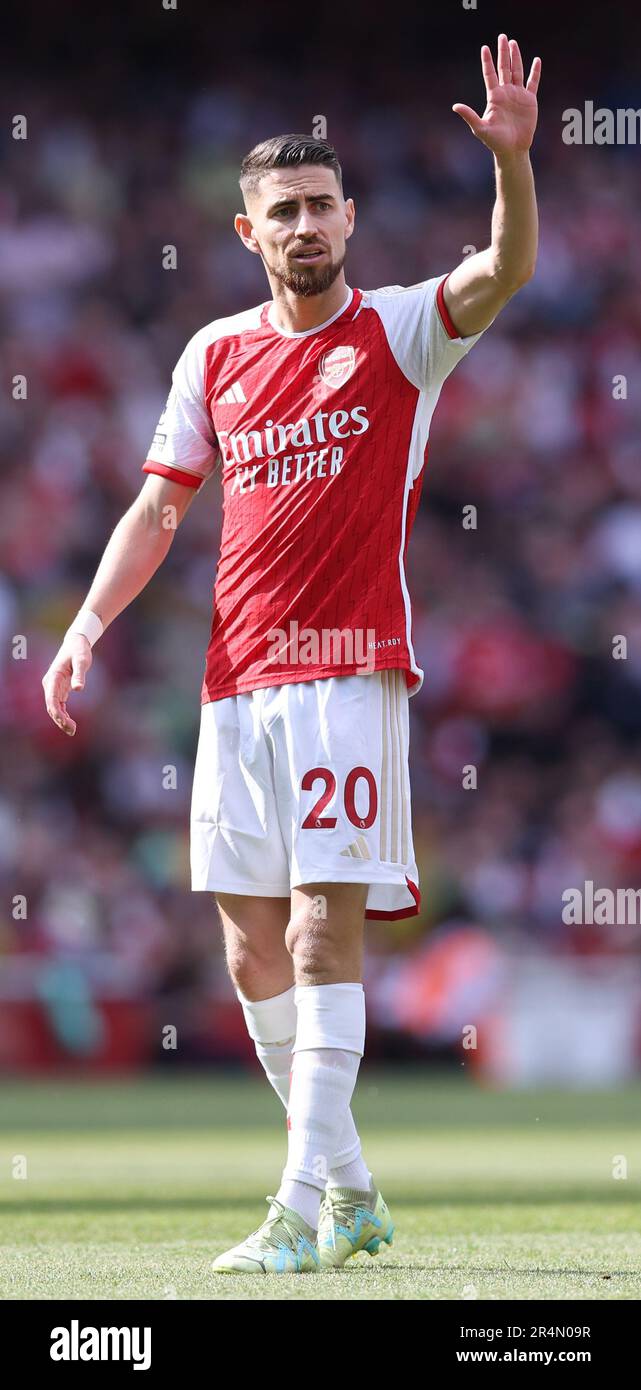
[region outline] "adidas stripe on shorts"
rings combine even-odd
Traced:
[[[364,675],[334,676],[258,689],[203,704],[191,804],[191,864],[193,889],[261,896],[288,896],[294,886],[327,882],[368,883],[367,917],[407,917],[417,912],[420,899],[412,836],[409,770],[409,719],[407,682],[401,670],[383,670]]]

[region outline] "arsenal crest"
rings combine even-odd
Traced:
[[[344,384],[351,376],[356,368],[355,351],[353,346],[339,346],[323,354],[319,363],[319,374],[327,386],[335,388]]]

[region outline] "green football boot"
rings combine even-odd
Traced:
[[[328,1188],[321,1204],[318,1237],[318,1249],[321,1268],[341,1268],[350,1257],[365,1249],[372,1256],[377,1254],[382,1243],[390,1247],[393,1241],[394,1227],[386,1204],[380,1192],[374,1188],[370,1193],[344,1188]]]
[[[320,1266],[315,1230],[295,1211],[285,1206],[274,1197],[268,1196],[266,1200],[271,1204],[267,1218],[257,1230],[249,1235],[245,1241],[216,1258],[212,1263],[213,1272],[236,1273],[300,1273],[317,1271]]]

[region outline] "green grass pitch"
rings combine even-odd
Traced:
[[[418,1068],[383,1072],[363,1064],[353,1108],[367,1159],[398,1227],[393,1247],[374,1259],[363,1252],[342,1270],[307,1276],[213,1275],[210,1260],[258,1226],[268,1212],[264,1197],[277,1190],[286,1145],[285,1114],[271,1088],[259,1076],[181,1073],[149,1079],[27,1082],[12,1080],[0,1083],[0,1297],[4,1299],[383,1299],[459,1300],[463,1299],[638,1300],[641,1296],[639,1085],[603,1092],[499,1092],[473,1086],[464,1071],[444,1076]],[[613,1177],[618,1155],[627,1162],[627,1177]]]

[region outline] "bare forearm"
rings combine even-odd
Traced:
[[[135,504],[118,523],[106,547],[84,605],[99,616],[105,629],[144,588],[167,555],[173,539],[175,531],[146,517],[139,505]]]
[[[507,301],[534,273],[538,243],[538,217],[533,176],[528,153],[510,158],[495,158],[497,189],[492,218],[492,239],[489,247],[469,257],[452,271],[445,285],[445,301],[462,337],[480,331],[492,321]]]
[[[195,497],[195,490],[155,474],[150,474],[134,503],[117,525],[106,547],[76,626],[72,624],[42,681],[46,707],[53,722],[67,735],[74,736],[77,726],[67,710],[66,703],[70,692],[83,689],[86,675],[92,664],[92,642],[98,639],[87,630],[85,620],[97,615],[104,629],[140,593],[164,559],[171,545],[176,529]]]
[[[532,166],[527,151],[515,155],[495,157],[496,197],[492,217],[491,253],[494,276],[498,284],[508,288],[517,287],[533,275],[538,249],[538,214]]]

